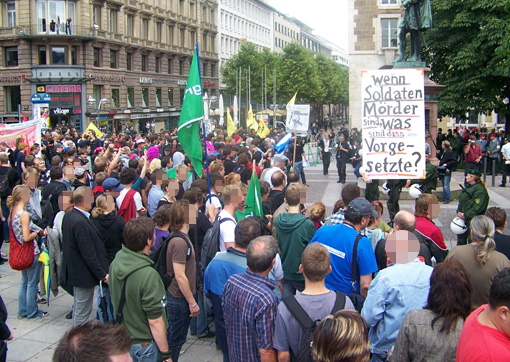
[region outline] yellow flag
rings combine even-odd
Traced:
[[[297,91],[288,103],[287,102],[286,108],[288,108],[290,106],[295,104],[296,97],[297,95]]]
[[[261,116],[259,123],[258,131],[257,133],[261,138],[265,138],[270,132],[269,128],[267,126],[264,121],[262,117]]]
[[[251,104],[250,103],[249,110],[246,122],[248,131],[249,130],[254,129],[254,130],[258,130],[258,125],[254,117]]]
[[[229,137],[233,135],[237,130],[237,129],[235,125],[230,114],[229,108],[227,106],[227,134]]]
[[[90,122],[88,126],[85,131],[85,133],[90,130],[93,130],[95,132],[96,136],[96,138],[101,138],[103,137],[103,133],[97,128],[93,122]]]

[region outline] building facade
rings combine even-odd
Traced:
[[[274,14],[274,51],[281,53],[286,46],[291,42],[295,42],[299,43],[301,38],[301,30],[299,26],[294,22],[290,19],[284,15],[275,11]]]
[[[195,43],[199,42],[201,74],[204,90],[213,95],[218,93],[219,81],[218,51],[216,43],[218,6],[216,0],[144,0],[73,1],[69,0],[21,0],[2,2],[2,25],[0,32],[0,97],[6,100],[0,103],[0,122],[16,122],[18,115],[18,103],[27,114],[43,112],[48,116],[51,127],[64,123],[83,130],[90,120],[114,130],[131,124],[143,130],[149,123],[159,129],[173,127],[177,125]],[[52,98],[46,109],[34,107],[30,100],[34,93],[48,93]]]

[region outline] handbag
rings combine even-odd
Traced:
[[[12,269],[20,271],[25,270],[29,268],[33,265],[34,261],[34,253],[35,249],[33,241],[28,242],[24,242],[20,244],[15,237],[12,228],[12,213],[11,211],[10,222],[10,232],[9,255],[9,264]]]
[[[356,281],[357,261],[357,252],[359,241],[363,236],[360,234],[358,234],[355,240],[353,250],[352,268],[351,279],[351,292],[349,296],[356,310],[360,313],[363,307],[365,299],[362,295],[357,292],[355,286]]]

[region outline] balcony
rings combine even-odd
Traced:
[[[65,37],[77,39],[88,39],[97,36],[94,32],[99,30],[87,26],[73,25],[66,27],[64,22],[58,25],[56,24],[34,24],[27,26],[21,26],[17,28],[11,28],[11,32],[17,30],[17,36],[28,38],[34,38],[41,37],[39,38],[56,37]],[[0,36],[5,36],[3,30],[7,30],[4,27],[0,32]]]

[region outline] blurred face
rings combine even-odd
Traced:
[[[27,190],[23,190],[21,196],[21,200],[25,203],[29,203],[30,199],[30,192]]]
[[[68,196],[59,195],[59,206],[60,210],[66,211],[72,207],[71,200],[72,199]]]
[[[25,180],[26,185],[32,190],[33,190],[36,188],[38,181],[38,175],[36,174],[29,174],[27,180]]]
[[[215,181],[214,185],[214,189],[217,193],[221,193],[224,186],[223,187],[223,182],[220,180],[216,180],[218,181]]]
[[[191,226],[192,226],[196,225],[197,215],[198,210],[196,206],[197,205],[191,204],[187,210],[187,212],[185,216],[185,223]]]
[[[46,172],[46,170],[45,163],[41,161],[41,163],[40,161],[37,165],[38,170],[42,173]]]
[[[170,182],[169,183],[167,189],[167,194],[172,197],[174,197],[178,194],[179,188],[178,182],[172,181]]]
[[[188,170],[187,168],[181,168],[178,170],[177,177],[179,182],[185,182],[187,178]]]
[[[93,195],[91,190],[87,190],[84,195],[84,198],[83,203],[80,208],[81,208],[88,211],[89,210],[92,208],[92,205],[94,201]]]
[[[405,230],[399,230],[389,236],[386,243],[385,248],[387,256],[391,261],[395,263],[404,264],[413,261],[418,255],[420,247],[419,242],[417,238],[414,234],[409,232]]]
[[[107,212],[110,213],[114,211],[115,211],[115,202],[112,200],[107,199]]]

